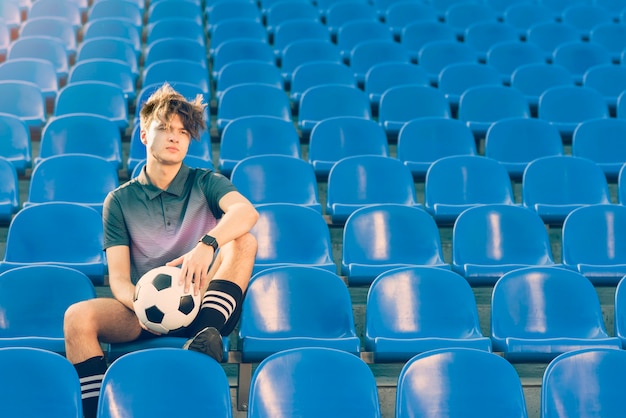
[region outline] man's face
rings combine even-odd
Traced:
[[[156,119],[152,121],[146,129],[141,131],[141,140],[146,146],[148,160],[152,159],[162,164],[179,164],[183,160],[187,153],[191,138],[188,131],[184,127],[178,114],[174,114],[170,119],[169,123]]]

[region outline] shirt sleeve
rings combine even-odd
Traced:
[[[230,180],[221,174],[208,170],[197,169],[198,173],[198,177],[201,187],[204,192],[209,208],[217,220],[222,217],[223,212],[219,206],[219,202],[222,197],[228,193],[233,191],[237,191],[236,187],[230,182]]]
[[[103,209],[104,244],[104,249],[114,246],[121,245],[130,246],[130,239],[129,235],[120,204],[113,192],[110,192],[107,196],[104,202]]]

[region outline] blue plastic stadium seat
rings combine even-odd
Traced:
[[[114,36],[101,36],[87,39],[82,41],[78,46],[76,60],[77,63],[83,60],[96,59],[108,59],[119,60],[128,64],[136,82],[139,75],[139,62],[135,48],[130,40],[121,38]]]
[[[244,158],[256,155],[271,154],[287,155],[297,158],[301,158],[300,142],[297,130],[291,121],[273,116],[253,115],[236,118],[227,125],[222,132],[218,162],[219,172],[229,177],[235,165]]]
[[[281,69],[286,88],[290,85],[294,70],[300,65],[308,62],[321,60],[328,61],[342,62],[341,54],[338,46],[329,40],[315,39],[303,39],[290,42],[283,50],[280,61]]]
[[[603,118],[584,121],[577,126],[573,134],[572,141],[572,155],[574,156],[586,158],[591,160],[602,169],[609,182],[616,182],[622,167],[626,162],[626,145],[623,140],[626,135],[626,120],[614,118]]]
[[[505,118],[493,123],[487,132],[485,139],[485,156],[499,161],[507,170],[513,181],[521,181],[524,171],[529,163],[537,158],[556,155],[564,155],[564,147],[558,129],[546,121],[534,118],[521,118]]]
[[[39,86],[29,81],[11,80],[2,80],[0,83],[0,97],[4,98],[0,102],[0,113],[10,114],[16,116],[26,124],[30,130],[31,136],[40,134],[41,130],[45,124],[47,116],[45,99]]]
[[[251,2],[215,1],[207,12],[205,7],[206,24],[209,26],[235,18],[245,18],[254,19],[260,22],[262,21],[262,14],[257,4]],[[174,2],[174,8],[176,8],[176,3]]]
[[[102,250],[103,234],[102,218],[99,212],[92,208],[80,204],[65,202],[48,202],[21,209],[14,217],[9,227],[6,243],[6,249],[4,258],[0,263],[0,272],[27,265],[38,264],[48,264],[59,265],[77,269],[85,274],[96,284],[103,284],[106,267],[106,258]],[[53,241],[38,239],[42,235],[55,237]]]
[[[223,66],[234,61],[243,59],[248,60],[256,60],[276,64],[276,59],[273,48],[270,44],[263,40],[252,38],[234,38],[236,39],[227,40],[219,44],[216,48],[213,55],[213,63],[211,71],[213,77],[216,77]]]
[[[209,415],[227,417],[232,417],[232,407],[228,380],[223,368],[210,357],[193,351],[170,348],[156,348],[129,353],[113,362],[104,376],[98,410],[98,418],[108,418],[117,417],[121,410],[138,418],[158,415]],[[156,403],[153,395],[160,390],[167,394],[168,398]],[[180,401],[189,397],[202,398],[204,402],[192,402]],[[188,384],[181,385],[181,380]],[[177,365],[170,368],[166,365]],[[154,365],[163,365],[155,368]]]
[[[437,12],[432,5],[426,3],[401,0],[402,1],[392,1],[385,7],[378,7],[378,14],[383,17],[384,21],[388,24],[396,42],[401,39],[402,32],[407,25],[417,22],[434,22],[438,21]]]
[[[35,167],[31,174],[28,195],[24,203],[24,207],[45,202],[70,202],[82,204],[93,208],[101,212],[104,201],[109,192],[119,186],[118,171],[105,159],[95,155],[83,154],[67,154],[53,156],[44,159]]]
[[[63,85],[67,81],[67,77],[69,72],[69,59],[64,45],[59,39],[51,36],[25,36],[12,41],[7,54],[7,60],[18,58],[35,58],[48,60],[54,65],[59,85]]]
[[[626,370],[626,351],[603,348],[591,348],[562,354],[553,360],[544,371],[542,382],[541,403],[541,417],[552,418],[567,416],[590,417],[600,413],[605,417],[618,417],[623,412],[624,404],[621,392],[621,377]]]
[[[357,87],[357,79],[350,67],[343,63],[338,61],[331,61],[317,60],[304,63],[295,68],[292,74],[289,91],[290,99],[294,111],[297,111],[301,99],[304,92],[310,88],[324,84],[344,84],[348,86]]]
[[[562,353],[588,347],[600,347],[621,348],[621,343],[617,337],[610,337],[606,330],[598,296],[592,283],[579,273],[560,267],[535,266],[516,270],[503,275],[493,288],[491,307],[491,336],[494,351],[503,353],[504,358],[512,362],[549,362]]]
[[[546,6],[540,3],[524,1],[520,1],[512,4],[503,11],[502,18],[503,22],[513,26],[518,29],[518,34],[525,40],[529,28],[533,25],[538,23],[555,21],[552,11]]]
[[[487,53],[494,45],[501,42],[514,41],[519,41],[520,37],[517,29],[513,26],[500,21],[488,20],[474,23],[467,27],[463,36],[464,42],[471,46],[477,53],[479,61],[486,62]]]
[[[28,265],[3,272],[0,276],[0,298],[3,308],[4,321],[0,330],[0,349],[8,347],[28,347],[44,349],[65,355],[65,344],[63,327],[64,315],[67,308],[74,303],[95,298],[96,292],[93,284],[87,276],[79,271],[71,268],[51,265]]]
[[[587,158],[561,155],[541,157],[530,162],[524,172],[522,182],[522,202],[524,206],[537,212],[546,224],[562,224],[569,213],[578,207],[596,204],[606,204],[611,203],[610,194],[607,180],[601,168],[592,161]]]
[[[138,31],[142,31],[144,25],[143,12],[137,3],[130,2],[123,0],[100,0],[96,6],[95,2],[90,8],[88,14],[88,21],[91,21],[95,19],[108,18],[124,19],[130,22]]]
[[[143,65],[148,66],[153,63],[161,60],[174,59],[178,59],[194,61],[203,65],[208,69],[208,59],[206,51],[206,44],[192,39],[174,36],[158,39],[146,44],[144,55]]]
[[[484,138],[489,128],[493,123],[505,118],[516,117],[530,117],[530,108],[522,92],[512,87],[493,85],[482,85],[468,88],[461,96],[459,100],[458,119],[466,123],[477,139]]]
[[[395,412],[397,418],[406,418],[420,416],[447,416],[451,417],[472,416],[490,418],[508,417],[513,418],[527,418],[527,413],[525,397],[520,377],[513,366],[496,354],[469,348],[444,348],[426,352],[415,356],[404,365],[398,378]]]
[[[280,89],[284,88],[283,78],[279,68],[274,64],[268,62],[255,60],[237,60],[223,66],[215,79],[215,96],[218,103],[224,91],[228,88],[237,84],[260,83],[270,85]]]
[[[320,18],[321,10],[309,1],[282,1],[276,1],[272,4],[263,12],[265,16],[265,24],[268,32],[275,41],[279,26],[292,20],[301,21],[313,21],[320,22]],[[327,28],[328,39],[330,40],[330,34]]]
[[[92,38],[103,37],[113,37],[123,39],[128,41],[133,45],[137,58],[139,58],[143,49],[141,31],[129,20],[112,17],[104,18],[90,19],[84,24],[82,32],[82,40],[83,42]]]
[[[5,113],[0,115],[0,156],[11,162],[14,166],[18,175],[24,175],[27,169],[31,167],[32,163],[32,148],[29,128],[26,123],[17,116]]]
[[[249,116],[270,116],[286,121],[292,121],[292,115],[290,103],[288,95],[284,89],[275,86],[262,83],[246,83],[231,86],[222,92],[217,108],[217,114],[216,125],[219,133],[223,133],[229,123],[239,118]]]
[[[410,51],[398,42],[391,40],[385,40],[375,39],[361,42],[354,46],[349,55],[349,59],[350,67],[354,73],[357,81],[360,87],[364,86],[366,75],[373,66],[380,63],[398,62],[407,64],[411,62]]]
[[[0,79],[7,81],[14,80],[31,82],[37,85],[40,89],[46,103],[46,108],[49,110],[53,109],[54,103],[59,90],[59,85],[55,67],[50,61],[44,59],[34,58],[15,58],[0,63]]]
[[[609,117],[609,107],[604,97],[600,92],[589,87],[588,86],[556,86],[549,88],[540,96],[538,106],[538,118],[548,121],[558,129],[565,144],[571,142],[573,133],[579,123],[592,119]]]
[[[211,86],[209,72],[206,66],[198,62],[178,59],[170,59],[160,60],[151,64],[144,68],[142,86],[167,82],[173,85],[178,82],[182,82],[191,84],[195,84],[204,92],[208,95],[211,90]]]
[[[291,18],[276,25],[273,34],[272,43],[277,59],[281,60],[283,50],[293,41],[306,39],[316,39],[326,41],[331,41],[331,36],[329,30],[318,18]],[[293,2],[281,0],[280,5],[294,5],[298,4],[307,7],[315,7],[303,1],[299,1]]]
[[[420,50],[427,44],[434,41],[456,41],[456,35],[453,29],[442,21],[418,21],[406,25],[402,30],[400,37],[400,43],[406,47],[411,53],[412,60],[417,63]]]
[[[600,44],[608,50],[614,63],[619,63],[623,52],[626,48],[626,26],[621,24],[616,24],[613,22],[605,23],[594,26],[589,35],[589,41],[593,43]]]
[[[295,204],[281,203],[268,204],[258,205],[259,219],[251,232],[256,238],[258,242],[258,248],[253,273],[257,273],[268,268],[286,265],[301,265],[321,268],[335,273],[337,268],[333,258],[330,235],[327,223],[319,212],[311,208]]]
[[[517,40],[500,42],[494,45],[487,51],[485,62],[493,67],[499,72],[503,82],[510,86],[513,73],[521,66],[529,64],[542,64],[547,62],[542,51],[538,46],[528,42],[521,42]]]
[[[398,157],[411,171],[416,180],[424,180],[427,171],[431,164],[440,158],[453,155],[477,155],[476,145],[471,130],[463,123],[455,119],[444,117],[426,117],[414,119],[406,123],[399,132],[397,147]]]
[[[367,21],[380,22],[377,11],[373,5],[368,2],[357,0],[344,0],[330,3],[328,7],[321,10],[321,14],[325,23],[327,26],[332,39],[336,39],[338,30],[343,24],[356,21]]]
[[[83,81],[69,84],[63,87],[58,93],[53,116],[57,117],[70,114],[83,113],[98,115],[107,118],[116,124],[121,134],[129,127],[128,108],[128,104],[123,91],[121,87],[112,83],[95,81]],[[98,100],[93,100],[94,97],[98,97]]]
[[[471,285],[493,285],[504,274],[512,270],[529,266],[550,266],[555,265],[549,238],[545,225],[537,213],[531,210],[517,205],[492,204],[473,207],[466,210],[458,216],[454,226],[452,240],[452,269],[466,278]]]
[[[579,41],[572,41],[561,44],[554,49],[552,59],[553,64],[563,65],[572,75],[575,81],[580,84],[586,71],[595,66],[606,64],[612,64],[612,60],[610,52],[603,46],[595,43]]]
[[[0,413],[4,416],[45,416],[51,418],[81,418],[83,415],[81,397],[80,381],[72,364],[64,357],[48,350],[24,347],[0,348],[0,367],[3,371],[3,378],[0,382]],[[33,376],[37,376],[37,384],[33,386]]]
[[[135,101],[137,92],[136,87],[136,76],[133,74],[131,66],[125,61],[115,59],[103,58],[95,58],[78,61],[72,67],[68,76],[68,84],[79,82],[85,82],[98,81],[110,83],[118,86],[121,88],[127,103],[127,107]]]
[[[45,158],[63,154],[86,154],[100,157],[108,161],[115,170],[122,169],[122,141],[120,131],[114,122],[103,116],[86,113],[71,113],[51,118],[43,128],[38,155],[34,162],[35,166]]]
[[[175,1],[150,1],[146,11],[147,17],[147,27],[149,28],[154,24],[162,20],[174,17],[179,18],[186,18],[193,19],[198,25],[203,25],[203,12],[201,3],[197,1],[193,1],[182,3]]]
[[[313,267],[299,266],[283,266],[265,270],[253,276],[248,287],[243,305],[239,334],[243,362],[259,362],[274,353],[289,349],[305,347],[324,347],[337,349],[356,355],[360,353],[360,341],[356,333],[350,296],[347,288],[339,276],[329,271]],[[266,309],[270,304],[273,309]]]
[[[298,108],[298,119],[297,124],[303,136],[308,138],[314,126],[319,122],[327,118],[339,116],[349,116],[360,117],[366,119],[371,119],[372,115],[368,97],[362,90],[356,87],[342,84],[322,84],[310,88],[303,92],[300,101]]]
[[[11,161],[0,155],[0,224],[9,225],[14,214],[17,213],[20,208],[20,193],[18,179],[18,175],[15,167]]]
[[[614,204],[584,206],[573,211],[569,214],[562,226],[561,248],[563,265],[584,275],[595,285],[615,285],[626,273],[626,254],[622,242],[624,235],[622,231],[626,228],[626,206]]]
[[[299,415],[304,417],[335,416],[353,416],[373,418],[380,418],[381,414],[376,381],[372,372],[365,362],[355,355],[339,350],[328,348],[308,347],[288,350],[271,355],[259,364],[252,376],[248,404],[248,418],[255,418]]]
[[[341,265],[341,274],[347,276],[350,285],[369,285],[380,274],[391,269],[408,266],[425,266],[448,269],[451,267],[444,262],[441,241],[437,224],[430,214],[420,208],[397,204],[383,204],[368,206],[357,210],[347,220],[343,229],[343,241]]]
[[[419,66],[412,63],[392,61],[394,62],[381,62],[373,65],[365,74],[363,89],[368,95],[373,114],[377,117],[380,99],[382,95],[388,88],[404,84],[429,85],[430,81],[425,70]]]
[[[393,36],[388,25],[375,18],[374,19],[356,20],[346,22],[338,27],[336,35],[336,44],[340,51],[343,61],[349,63],[350,53],[355,46],[361,42],[369,40],[393,40]]]
[[[453,114],[457,114],[460,98],[461,96],[468,88],[481,85],[492,85],[501,86],[503,83],[500,74],[496,68],[487,64],[480,64],[476,62],[466,62],[464,63],[458,63],[450,64],[443,68],[440,73],[438,78],[437,85],[438,89],[444,92]]]
[[[533,117],[537,116],[539,100],[540,97],[548,88],[558,86],[575,86],[574,79],[569,71],[560,65],[554,64],[549,64],[546,62],[535,62],[537,63],[524,64],[517,67],[511,74],[510,81],[510,85],[523,93],[529,105],[530,110]]]
[[[47,16],[40,17],[30,17],[23,22],[20,28],[20,37],[41,36],[50,36],[61,41],[64,46],[67,57],[70,63],[75,59],[77,48],[77,40],[76,31],[72,23],[67,18]]]
[[[454,40],[443,39],[441,40],[434,40],[426,43],[419,50],[417,56],[417,61],[421,67],[425,69],[428,75],[430,81],[433,85],[437,83],[440,72],[449,64],[465,62],[478,62],[478,56],[476,52],[472,47],[465,43]]]
[[[286,155],[269,154],[247,157],[239,161],[232,170],[230,178],[232,183],[237,187],[238,191],[248,198],[253,204],[278,203],[291,203],[306,206],[322,213],[322,207],[319,199],[318,186],[313,166],[304,160]]]
[[[209,56],[212,61],[218,48],[222,43],[233,40],[242,39],[256,40],[262,42],[268,42],[268,35],[267,30],[262,23],[255,19],[247,18],[238,18],[228,19],[222,22],[217,23],[208,28],[208,37],[210,41],[209,46]]]
[[[490,21],[497,21],[497,12],[486,4],[476,2],[454,1],[446,10],[444,16],[444,21],[454,29],[459,39],[464,39],[465,32],[471,25],[479,22]]]
[[[410,171],[400,160],[386,156],[374,155],[357,155],[341,159],[334,164],[329,173],[327,181],[326,214],[330,216],[331,223],[344,224],[350,215],[356,210],[366,206],[390,203],[418,207],[423,206],[417,200],[415,185]]]
[[[563,23],[570,24],[578,29],[582,39],[588,40],[590,36],[590,33],[597,25],[609,23],[613,23],[613,18],[610,12],[602,6],[586,3],[576,3],[578,4],[573,4],[564,9],[561,15],[561,19]]]
[[[608,106],[610,115],[613,116],[616,114],[617,100],[620,94],[626,90],[626,67],[611,63],[594,66],[590,68],[583,74],[582,81],[582,85],[599,91],[604,97]]]
[[[432,163],[427,172],[424,187],[424,207],[434,218],[439,225],[448,224],[453,224],[460,213],[471,207],[486,204],[515,204],[511,180],[505,167],[497,161],[486,157],[475,155],[458,155],[441,158]]]
[[[428,85],[400,85],[387,89],[381,96],[378,111],[378,121],[385,130],[389,138],[395,138],[399,136],[400,132],[405,125],[413,120],[430,117],[438,117],[447,118],[451,117],[451,109],[443,91]]]
[[[148,25],[148,31],[146,41],[147,45],[159,39],[167,38],[173,35],[179,38],[188,39],[205,44],[207,43],[207,36],[204,30],[203,24],[198,22],[196,17],[179,17],[171,16],[156,20],[154,23]]]
[[[313,167],[317,177],[321,179],[326,179],[331,169],[335,163],[343,158],[359,155],[370,155],[389,156],[389,148],[386,135],[382,127],[373,120],[347,116],[326,118],[318,123],[311,132],[309,140],[308,161]]]
[[[626,347],[626,282],[623,278],[618,281],[615,289],[614,308],[614,313],[613,317],[614,321],[614,335],[620,339],[623,348]]]
[[[22,22],[22,7],[16,2],[9,1],[7,2],[3,2],[0,6],[0,14],[3,18],[6,23],[9,30],[11,39],[16,39],[19,35],[19,30],[21,26]],[[29,4],[24,7],[24,13],[30,8]]]
[[[481,333],[476,302],[471,288],[465,279],[457,274],[448,270],[429,267],[405,267],[391,270],[380,274],[369,287],[366,304],[365,343],[366,351],[372,352],[376,363],[387,362],[405,362],[420,353],[441,348],[464,347],[487,351],[491,351],[491,340]]]
[[[549,61],[553,61],[553,53],[558,46],[565,43],[582,40],[576,28],[569,24],[555,21],[541,21],[529,27],[526,36],[526,41],[537,46],[543,51],[545,59]]]

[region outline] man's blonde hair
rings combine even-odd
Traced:
[[[178,114],[184,127],[189,133],[192,139],[199,139],[202,132],[206,129],[207,125],[205,117],[206,103],[204,103],[202,95],[198,94],[193,100],[188,100],[181,94],[176,91],[166,82],[150,96],[140,110],[140,123],[142,129],[147,129],[149,125],[153,120],[157,120],[168,123],[173,115]]]

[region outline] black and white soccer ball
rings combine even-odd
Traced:
[[[199,311],[201,300],[199,295],[194,296],[192,290],[185,294],[184,286],[178,284],[181,269],[171,266],[160,266],[145,273],[136,284],[134,299],[134,310],[141,323],[151,330],[161,334],[167,334],[181,329],[191,324]]]

